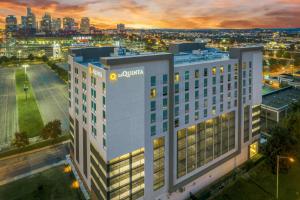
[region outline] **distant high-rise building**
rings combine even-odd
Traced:
[[[125,24],[117,24],[117,28],[118,32],[122,32],[125,31]]]
[[[31,8],[27,8],[27,16],[26,25],[26,29],[33,31],[36,31],[36,18],[34,13],[32,13]]]
[[[27,16],[21,16],[21,21],[20,28],[23,30],[25,30],[27,26]]]
[[[49,13],[45,13],[44,17],[43,15],[40,25],[41,23],[40,28],[40,30],[43,32],[50,32],[51,30],[51,17]]]
[[[51,31],[54,32],[58,32],[61,28],[61,19],[59,18],[55,18],[57,19],[52,19]]]
[[[90,21],[88,17],[85,17],[81,19],[80,27],[80,31],[85,34],[89,34],[90,32]]]
[[[18,27],[17,26],[17,20],[16,16],[12,15],[8,15],[6,18],[6,27],[5,25],[6,32],[11,32],[9,33],[16,32],[17,32]]]
[[[64,19],[63,17],[63,29],[67,31],[74,30],[75,30],[75,21],[74,19],[69,17],[65,17]]]

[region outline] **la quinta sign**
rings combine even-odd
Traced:
[[[140,76],[144,75],[144,71],[140,69],[136,69],[138,70],[127,70],[120,72],[122,73],[111,72],[109,76],[109,78],[111,81],[115,81],[119,79],[120,78],[130,78],[134,76]]]

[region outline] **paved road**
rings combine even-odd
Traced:
[[[50,121],[57,119],[61,120],[62,124],[62,130],[68,130],[68,100],[67,85],[47,66],[42,64],[40,65],[31,65],[27,70],[28,75],[35,94],[40,112],[42,116],[43,121],[45,124]]]
[[[15,132],[18,130],[18,125],[17,108],[16,104],[15,83],[15,69],[3,68],[4,69],[0,69],[0,148],[5,145],[9,145],[13,137]]]
[[[63,160],[65,160],[65,157],[68,153],[68,143],[64,143],[66,144],[62,144],[55,146],[49,147],[49,148],[34,152],[30,152],[20,155],[0,160],[0,182],[3,182],[8,181],[16,177],[39,169],[47,166],[55,164],[62,161]]]

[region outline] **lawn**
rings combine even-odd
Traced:
[[[16,94],[17,98],[18,112],[19,130],[27,132],[28,136],[31,137],[37,136],[43,127],[43,123],[39,109],[37,105],[33,91],[29,81],[28,80],[27,75],[25,75],[24,69],[17,69],[16,72]],[[24,85],[25,81],[28,88],[27,97],[26,101],[26,96],[24,90]]]
[[[69,174],[65,174],[63,171],[64,167],[60,166],[48,170],[38,174],[25,178],[19,180],[0,187],[0,199],[7,200],[84,200],[83,196],[79,189],[72,189],[71,186],[73,179],[74,181],[73,175]]]
[[[213,200],[271,200],[275,199],[276,191],[276,175],[272,174],[270,168],[266,163],[267,162],[262,162],[248,173],[238,179],[234,184],[228,188],[220,195]],[[292,166],[292,168],[287,172],[282,172],[279,177],[279,199],[284,200],[300,200],[300,162],[297,160]]]

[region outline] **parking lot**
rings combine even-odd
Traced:
[[[30,65],[27,69],[27,73],[35,94],[36,99],[44,124],[48,122],[56,119],[60,120],[62,124],[62,128],[64,131],[68,130],[68,105],[67,86],[50,68],[46,65]]]
[[[13,138],[14,134],[18,129],[18,121],[16,101],[15,86],[15,69],[3,68],[1,69],[0,70],[0,114],[1,112],[0,119],[0,149],[3,145],[7,144],[11,144],[10,143]]]

